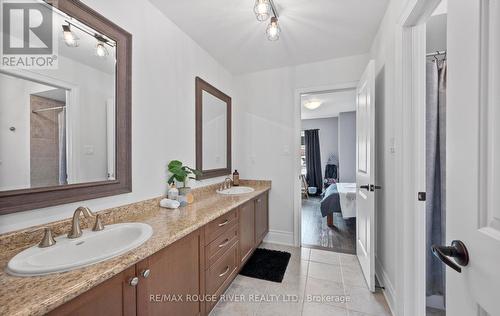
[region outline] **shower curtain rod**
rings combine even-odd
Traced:
[[[48,111],[63,109],[66,107],[64,106],[60,106],[56,107],[48,108],[36,110],[32,110],[32,113],[36,113]]]
[[[448,53],[445,50],[443,51],[438,51],[430,53],[428,53],[427,52],[426,57],[431,57],[436,56],[445,55]]]

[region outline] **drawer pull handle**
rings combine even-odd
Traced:
[[[133,287],[137,286],[137,285],[139,282],[139,278],[137,277],[132,277],[131,279],[130,277],[128,284],[129,282],[129,285]]]
[[[229,243],[229,239],[227,237],[224,242],[217,246],[220,248],[224,247]]]
[[[141,276],[144,278],[148,278],[150,276],[151,272],[151,270],[149,269],[145,269],[147,270],[143,270],[141,273]]]
[[[219,273],[219,277],[223,277],[224,276],[229,272],[230,268],[231,267],[227,266],[224,272],[220,274]]]
[[[227,218],[225,221],[217,225],[220,227],[222,227],[228,224],[229,222],[229,221]]]

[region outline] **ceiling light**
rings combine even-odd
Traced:
[[[271,7],[270,0],[256,0],[254,8],[254,12],[258,21],[265,21],[270,17],[271,13]]]
[[[279,39],[280,33],[280,28],[278,24],[278,20],[277,17],[272,17],[270,23],[267,28],[266,31],[267,36],[269,41],[275,41]]]
[[[79,38],[71,31],[69,23],[68,25],[62,25],[63,31],[63,37],[65,44],[69,47],[78,47],[79,45],[79,41],[78,43]]]
[[[322,103],[319,101],[308,101],[304,103],[304,107],[305,107],[310,110],[314,110],[320,107]]]

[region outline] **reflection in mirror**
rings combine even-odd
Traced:
[[[231,97],[227,95],[197,76],[196,81],[196,169],[201,170],[202,174],[197,176],[197,179],[205,179],[231,174]]]
[[[115,103],[116,45],[113,40],[59,11],[54,17],[54,24],[58,29],[58,69],[2,70],[0,74],[0,191],[46,187],[111,180],[115,180],[115,122]]]
[[[203,167],[205,170],[220,169],[227,167],[227,106],[226,102],[219,99],[206,91],[203,91],[202,99],[203,105],[202,117],[203,137],[203,156]]]

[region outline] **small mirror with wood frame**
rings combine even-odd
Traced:
[[[227,175],[231,174],[231,97],[222,92],[199,77],[196,78],[196,168],[202,172],[201,176],[196,176],[198,180]]]

